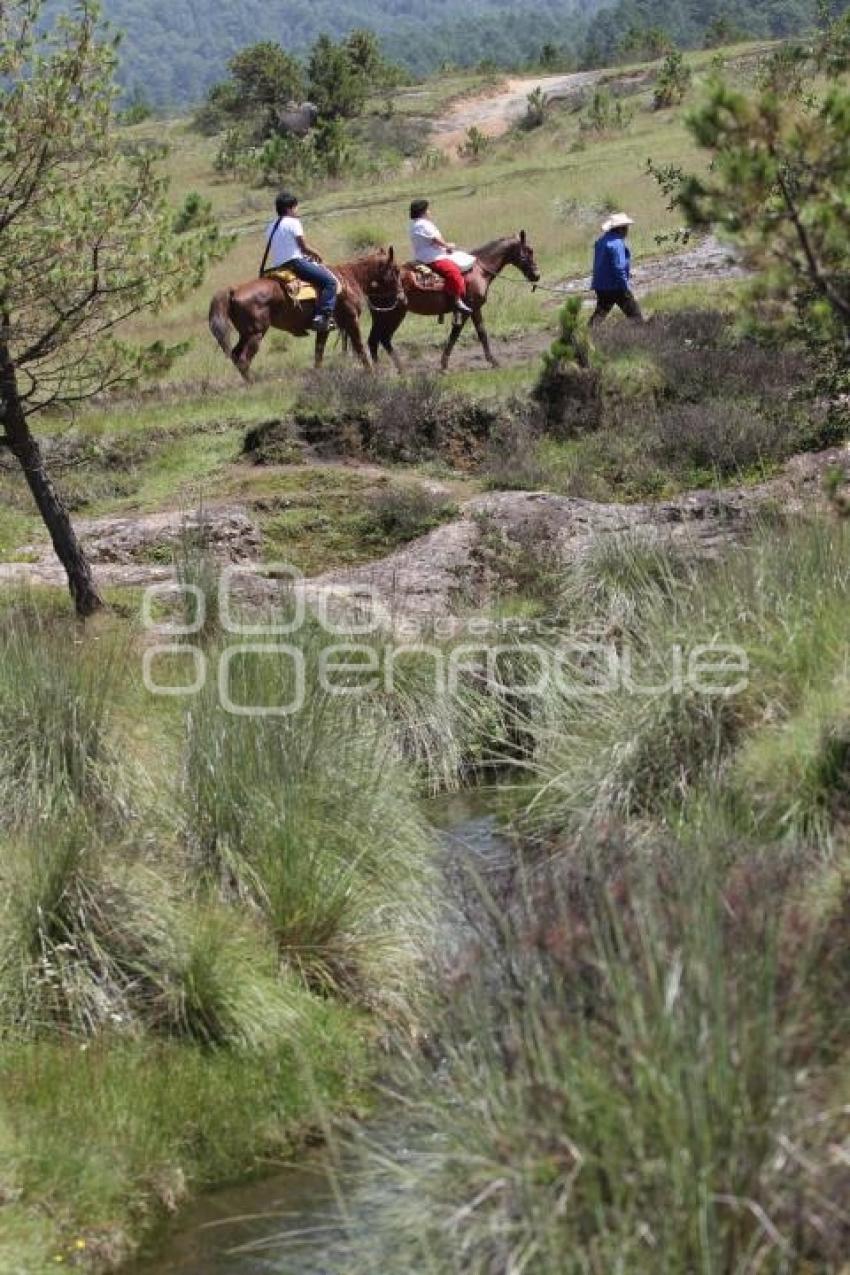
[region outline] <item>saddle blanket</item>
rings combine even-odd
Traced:
[[[273,269],[265,271],[265,277],[271,278],[280,283],[290,300],[296,303],[315,301],[317,297],[317,291],[314,285],[298,278],[292,271],[285,269]]]

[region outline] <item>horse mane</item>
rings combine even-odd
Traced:
[[[369,279],[372,269],[382,262],[386,262],[388,255],[387,249],[381,248],[359,252],[355,257],[337,263],[332,267],[335,272],[346,272],[352,274],[358,282],[362,282],[364,278]]]
[[[515,235],[506,235],[489,241],[482,246],[472,250],[472,255],[479,257],[483,255],[488,255],[492,252],[506,245],[518,237]]]

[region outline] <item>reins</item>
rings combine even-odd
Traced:
[[[538,281],[536,282],[525,278],[519,279],[504,276],[500,271],[496,271],[484,265],[479,258],[478,263],[480,269],[493,280],[497,280],[513,286],[529,286],[533,292],[539,290],[556,294],[566,294],[590,291],[589,289],[580,289],[571,287],[567,285],[548,285]]]

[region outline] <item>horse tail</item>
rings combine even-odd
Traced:
[[[227,357],[232,358],[229,328],[229,314],[230,306],[233,296],[233,289],[225,288],[215,294],[210,305],[208,322],[211,333]]]

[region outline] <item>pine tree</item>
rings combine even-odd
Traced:
[[[63,504],[49,476],[32,424],[47,410],[71,409],[89,397],[129,383],[142,366],[143,354],[119,340],[119,324],[142,309],[156,308],[200,283],[207,262],[218,246],[218,236],[209,228],[176,235],[156,152],[144,149],[128,152],[119,143],[115,117],[115,45],[100,36],[98,7],[84,0],[71,15],[46,25],[43,0],[8,0],[0,6],[0,441],[20,465],[67,576],[78,614],[89,615],[101,604],[92,573]]]

